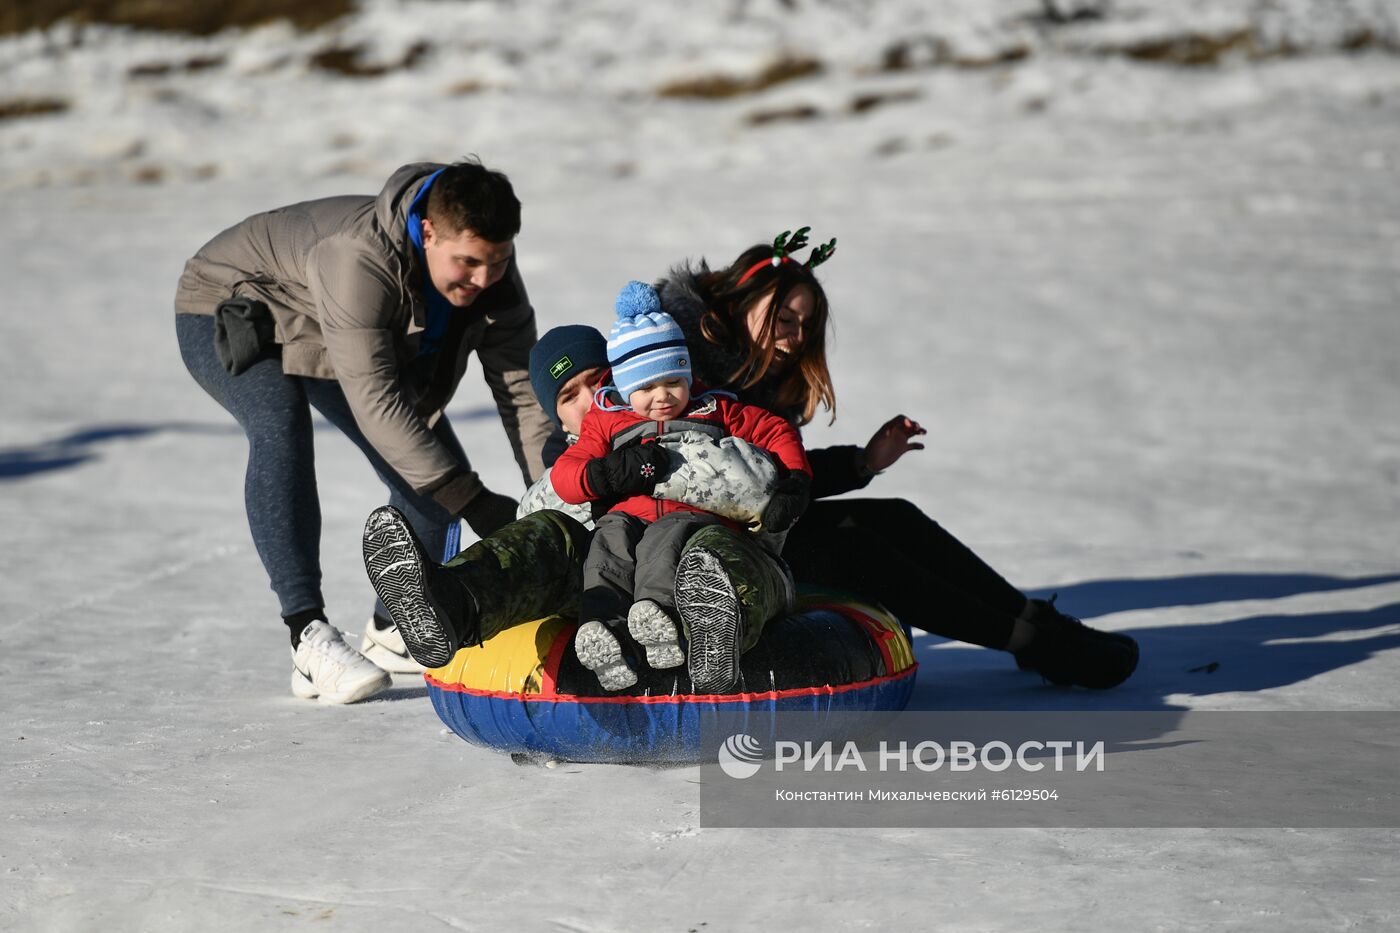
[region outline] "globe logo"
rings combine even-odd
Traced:
[[[723,771],[731,778],[744,779],[751,777],[759,771],[763,757],[761,745],[757,740],[746,734],[741,733],[730,736],[720,747],[718,753],[718,761]]]

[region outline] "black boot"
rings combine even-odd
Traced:
[[[693,546],[685,552],[678,563],[675,588],[675,602],[688,644],[686,655],[689,675],[696,693],[723,693],[732,689],[739,678],[744,636],[744,613],[733,582],[719,557],[708,549]]]
[[[1036,630],[1029,645],[1014,655],[1019,668],[1039,673],[1046,680],[1059,686],[1076,685],[1094,689],[1108,689],[1122,683],[1133,673],[1138,663],[1139,653],[1137,642],[1127,635],[1099,631],[1056,609],[1054,596],[1049,600],[1031,600],[1029,612],[1024,616]]]
[[[402,514],[391,506],[374,509],[367,520],[362,541],[363,556],[368,576],[377,594],[387,609],[413,659],[427,668],[440,667],[448,663],[459,648],[480,643],[478,603],[460,576],[432,562]]]
[[[768,622],[793,610],[795,606],[795,589],[788,567],[748,536],[717,524],[700,529],[686,544],[677,568],[674,596],[677,611],[687,641],[686,662],[695,692],[729,693],[740,681],[740,656],[755,645]]]

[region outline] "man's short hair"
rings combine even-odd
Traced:
[[[426,211],[427,218],[448,237],[455,238],[466,230],[492,243],[503,243],[514,239],[519,232],[521,221],[521,206],[506,175],[486,168],[473,156],[446,167],[429,189]]]

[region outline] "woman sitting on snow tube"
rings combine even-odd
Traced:
[[[1133,673],[1139,656],[1136,642],[1124,634],[1099,632],[1057,609],[1052,602],[1027,597],[916,506],[903,499],[829,498],[861,488],[911,450],[923,449],[914,439],[925,431],[902,413],[885,422],[865,446],[836,446],[807,452],[814,472],[813,501],[785,542],[783,556],[797,579],[845,589],[886,606],[905,623],[937,635],[1012,653],[1018,665],[1053,683],[1102,689],[1116,686]],[[712,271],[705,262],[679,265],[657,284],[663,307],[684,330],[695,377],[803,425],[811,420],[819,403],[834,411],[835,398],[824,357],[829,311],[826,295],[812,272],[813,258],[803,262],[795,253],[805,240],[803,227],[790,241],[785,232],[772,245],[753,245],[728,266]],[[811,251],[817,261],[830,254],[826,245]]]

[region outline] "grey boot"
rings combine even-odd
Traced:
[[[582,665],[594,672],[604,690],[615,692],[631,687],[637,683],[637,675],[628,664],[623,654],[621,643],[609,626],[600,621],[593,620],[582,624],[575,635],[575,651]]]
[[[647,664],[657,670],[679,667],[685,663],[685,654],[679,643],[680,632],[676,623],[668,613],[653,600],[646,599],[635,602],[628,613],[628,630],[634,640],[645,649]]]

